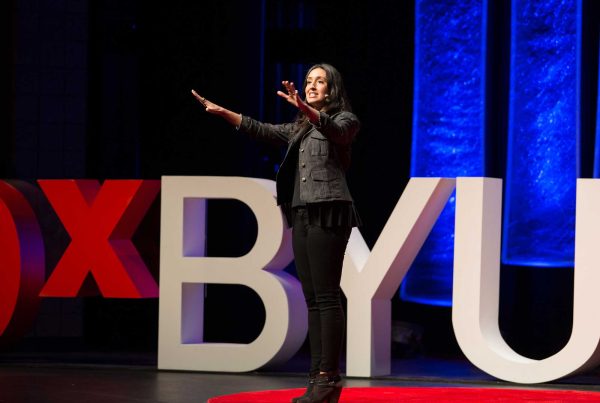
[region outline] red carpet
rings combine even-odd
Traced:
[[[385,388],[381,387],[365,388],[352,387],[343,389],[340,403],[367,403],[390,402],[521,402],[549,402],[558,403],[581,402],[600,402],[600,392],[593,392],[558,390],[509,389],[495,388],[458,388],[432,387],[428,388],[408,387],[404,388],[398,387],[391,387]],[[289,389],[284,390],[249,392],[210,398],[207,403],[276,403],[289,402],[291,398],[302,394],[304,389]]]

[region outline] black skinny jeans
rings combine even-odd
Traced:
[[[341,302],[341,291],[340,284],[344,255],[351,229],[350,227],[338,227],[326,228],[309,224],[307,210],[301,208],[295,215],[293,226],[293,248],[297,273],[301,283],[308,309],[308,327],[311,356],[310,373],[316,373],[320,371],[327,372],[339,370],[339,364],[345,329],[345,317]]]

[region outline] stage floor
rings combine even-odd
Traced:
[[[0,353],[0,403],[7,403],[82,403],[194,403],[205,402],[211,397],[247,391],[299,388],[305,385],[304,359],[297,358],[287,363],[284,367],[239,374],[157,371],[153,355],[138,355],[111,353],[84,356],[65,353],[53,356],[48,355],[17,357]],[[550,383],[534,385],[521,385],[500,381],[482,372],[463,359],[413,358],[393,361],[392,375],[373,378],[346,378],[346,387],[388,386],[431,386],[516,387],[600,391],[600,372],[594,371]]]

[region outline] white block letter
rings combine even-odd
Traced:
[[[598,366],[600,362],[600,321],[597,315],[600,308],[600,295],[598,288],[600,281],[600,180],[588,179],[578,179],[577,191],[573,329],[570,340],[562,350],[547,359],[535,360],[519,355],[508,346],[501,335],[498,323],[502,184],[501,179],[481,178],[458,178],[457,190],[453,298],[453,310],[452,314],[454,331],[462,351],[473,364],[493,376],[508,381],[522,383],[533,383],[548,382],[584,370]]]
[[[159,327],[158,368],[163,369],[240,372],[253,370],[265,365],[286,361],[300,348],[307,334],[307,309],[298,280],[282,271],[292,259],[289,229],[285,228],[284,219],[274,199],[275,187],[272,180],[232,177],[162,177]],[[259,336],[251,344],[203,343],[204,287],[205,283],[237,284],[246,286],[254,290],[262,300],[266,313],[264,328]],[[206,216],[205,199],[236,199],[246,204],[256,216],[258,227],[256,243],[249,253],[238,258],[204,257],[205,223]]]
[[[347,299],[347,375],[364,377],[390,374],[391,336],[391,300],[438,217],[454,189],[455,180],[444,178],[411,178],[371,252],[358,231],[354,228],[347,248],[342,277],[342,287]]]

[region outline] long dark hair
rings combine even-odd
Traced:
[[[326,79],[328,90],[328,96],[326,99],[324,107],[321,110],[326,113],[331,114],[343,111],[347,111],[351,112],[352,110],[345,88],[342,77],[338,70],[330,64],[324,63],[319,63],[310,67],[305,76],[302,88],[303,92],[306,88],[308,76],[313,69],[320,68],[326,72]],[[296,120],[300,123],[308,123],[306,117],[300,112]]]

